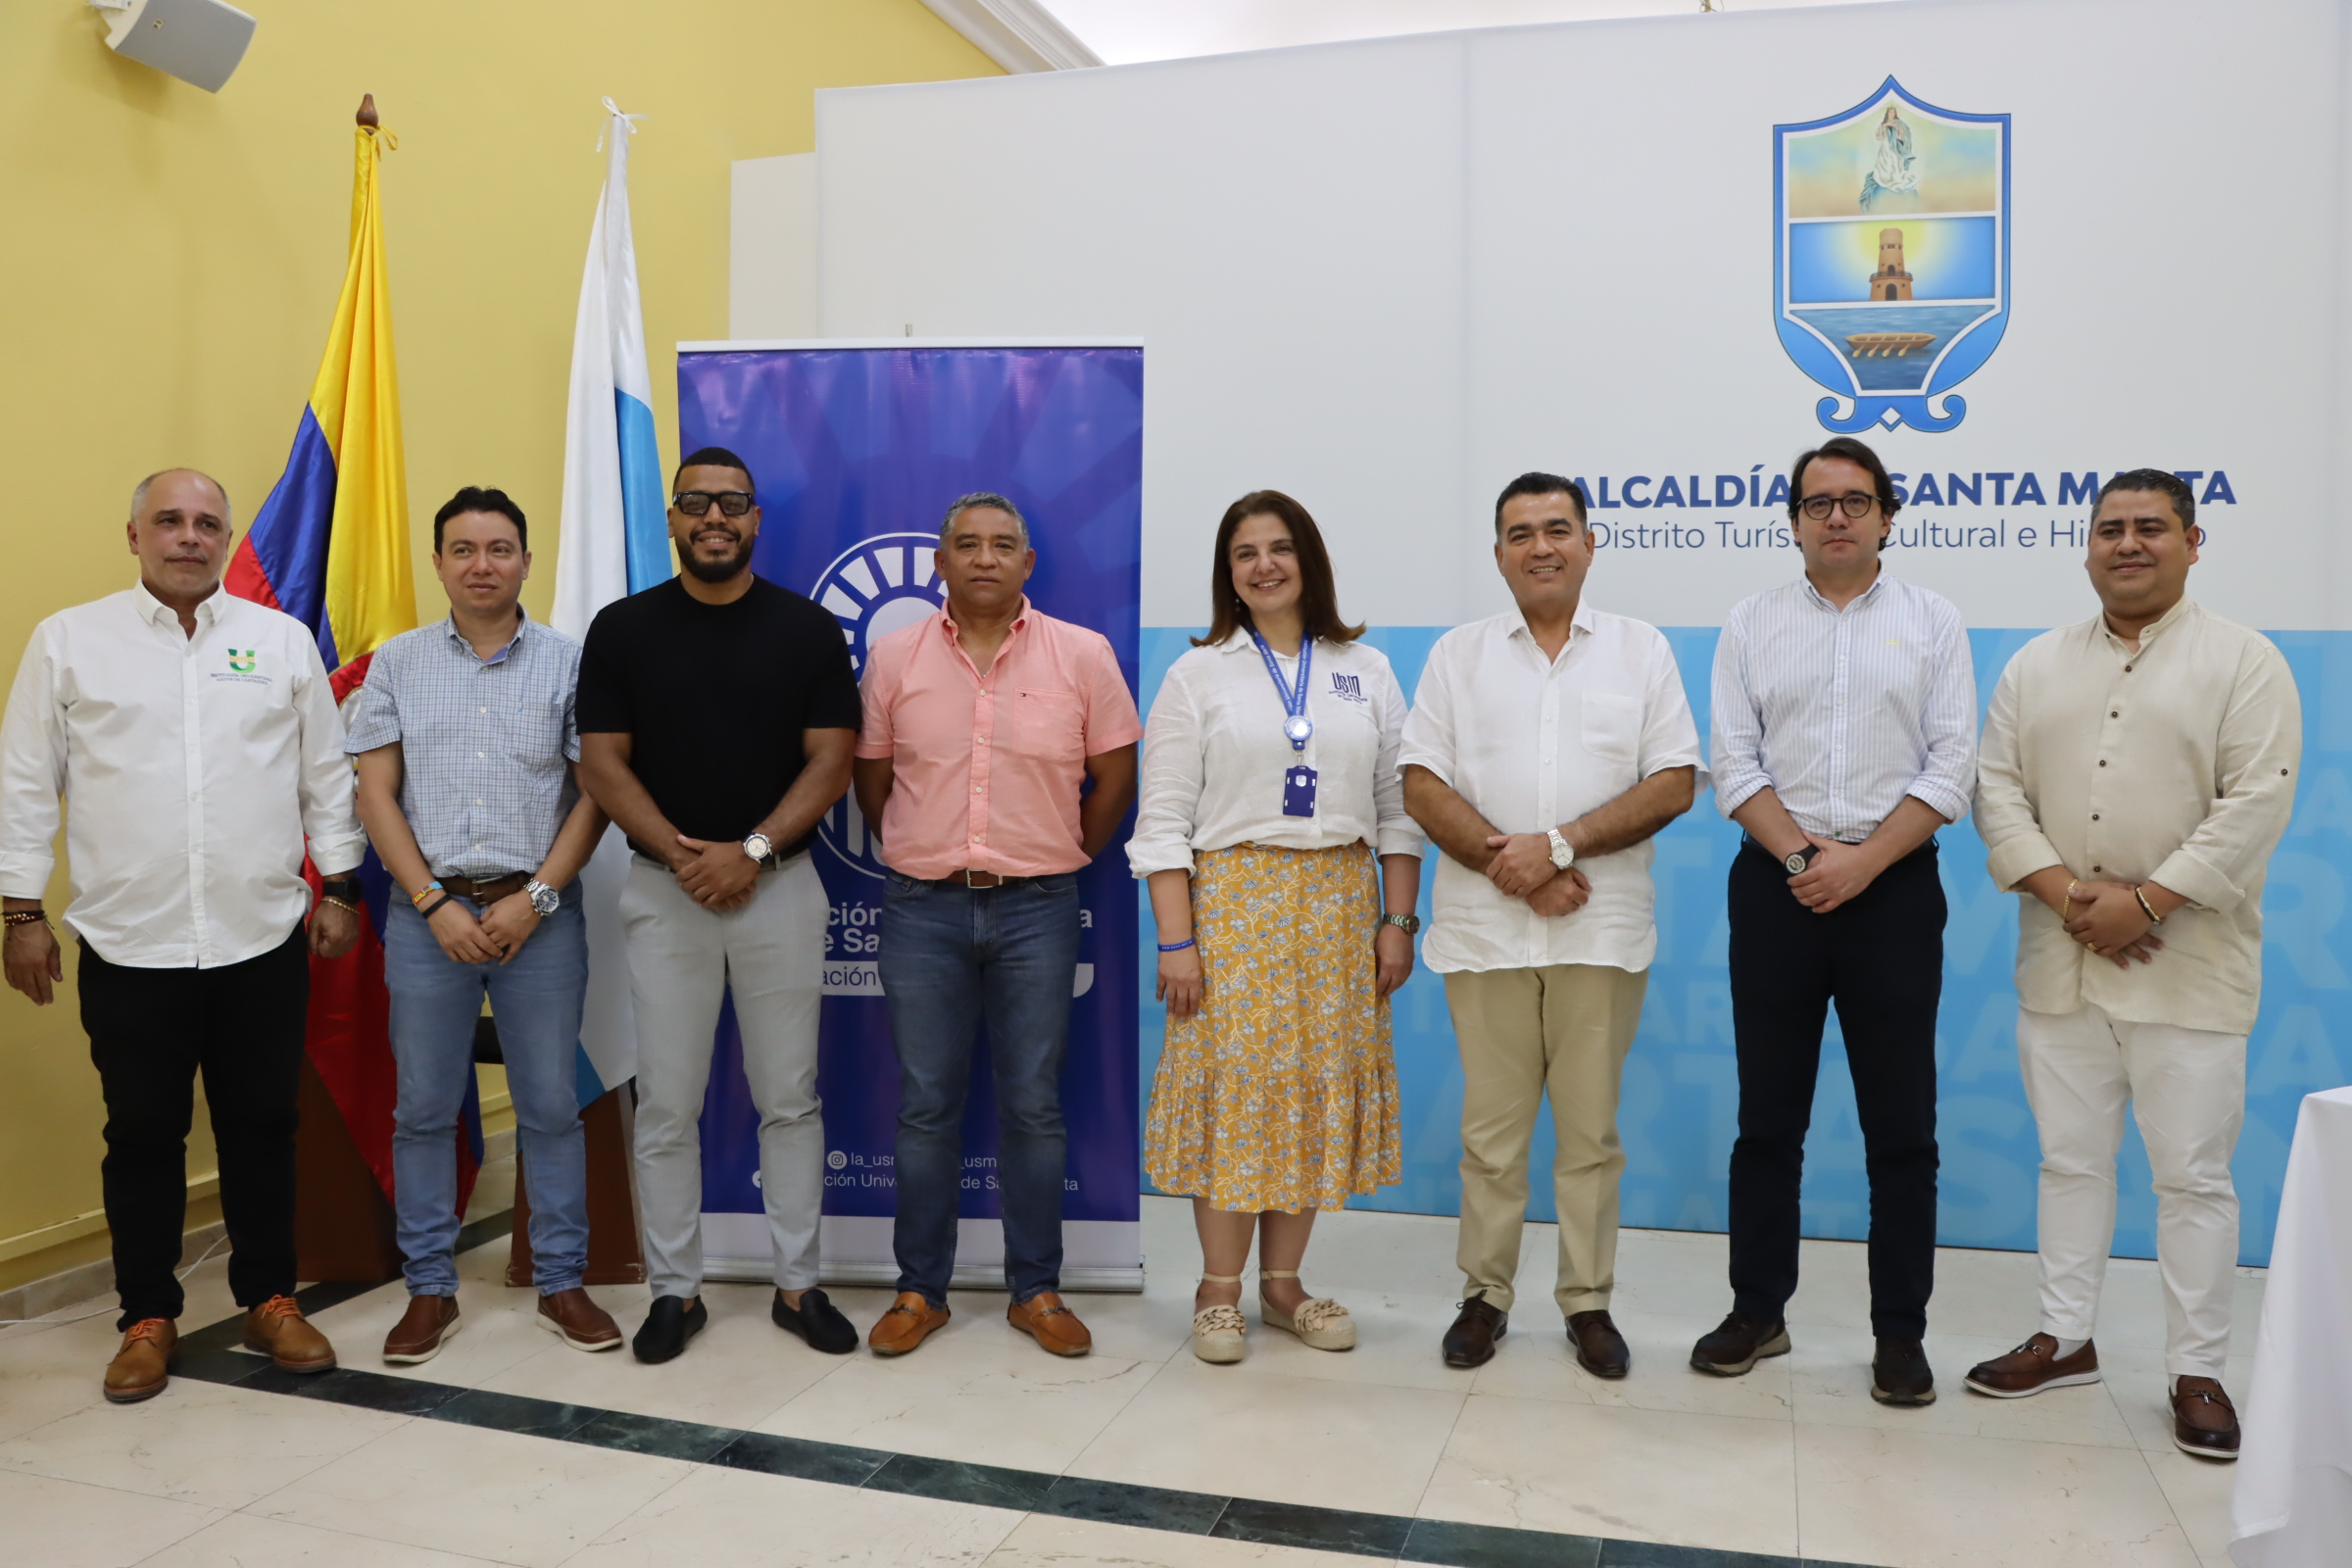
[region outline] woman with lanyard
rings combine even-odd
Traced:
[[[1146,1129],[1146,1169],[1161,1192],[1191,1196],[1205,1265],[1196,1298],[1193,1349],[1203,1361],[1236,1362],[1245,1354],[1240,1277],[1257,1237],[1260,1318],[1320,1349],[1351,1348],[1355,1328],[1344,1305],[1308,1295],[1298,1277],[1317,1211],[1400,1178],[1400,1141],[1388,998],[1411,973],[1422,837],[1404,810],[1396,761],[1407,704],[1386,659],[1340,619],[1328,554],[1312,517],[1287,495],[1259,490],[1230,506],[1215,536],[1210,632],[1170,667],[1149,718],[1131,867],[1149,881],[1160,951],[1157,987],[1168,1020]]]

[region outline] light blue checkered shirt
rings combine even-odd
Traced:
[[[397,742],[403,747],[402,808],[434,875],[487,879],[539,867],[578,797],[569,765],[580,757],[573,710],[581,644],[524,615],[514,640],[489,661],[480,659],[449,618],[395,637],[376,650],[350,723],[345,750],[355,755]]]

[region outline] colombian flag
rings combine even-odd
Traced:
[[[224,582],[230,592],[291,613],[314,631],[338,702],[362,686],[374,649],[416,624],[396,371],[379,194],[380,159],[398,143],[378,126],[370,95],[360,111],[347,270],[326,347],[285,468],[231,560]],[[353,1142],[388,1198],[394,1189],[391,1151],[396,1094],[381,936],[392,881],[371,850],[360,870],[366,895],[360,943],[340,960],[313,959],[307,1046],[310,1059],[341,1112]],[[460,1208],[466,1202],[481,1154],[478,1100],[469,1080],[460,1151]]]

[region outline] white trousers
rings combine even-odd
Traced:
[[[2151,1163],[2158,1203],[2157,1251],[2166,1303],[2168,1374],[2222,1378],[2226,1369],[2238,1250],[2238,1204],[2229,1165],[2243,1119],[2246,1037],[2162,1024],[2121,1021],[2088,1004],[2065,1015],[2020,1009],[2018,1039],[2025,1086],[2037,1125],[2042,1156],[2037,1199],[2041,1331],[2062,1339],[2091,1339],[2114,1230],[2117,1200],[2116,1163],[2128,1102],[2134,1111]]]
[[[693,1298],[702,1286],[702,1160],[700,1126],[723,995],[731,987],[749,1089],[760,1116],[760,1180],[779,1288],[796,1291],[817,1285],[824,1149],[817,1077],[820,984],[828,906],[818,871],[806,854],[760,879],[750,903],[727,913],[712,912],[685,894],[667,868],[634,856],[618,906],[626,936],[638,1048],[635,1157],[649,1286],[653,1295]]]

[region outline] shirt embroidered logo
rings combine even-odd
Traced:
[[[258,651],[250,649],[246,650],[231,649],[226,650],[230,671],[241,674],[250,674],[255,672],[258,661]]]
[[[1367,701],[1361,690],[1361,678],[1359,674],[1333,672],[1333,696],[1359,705]]]

